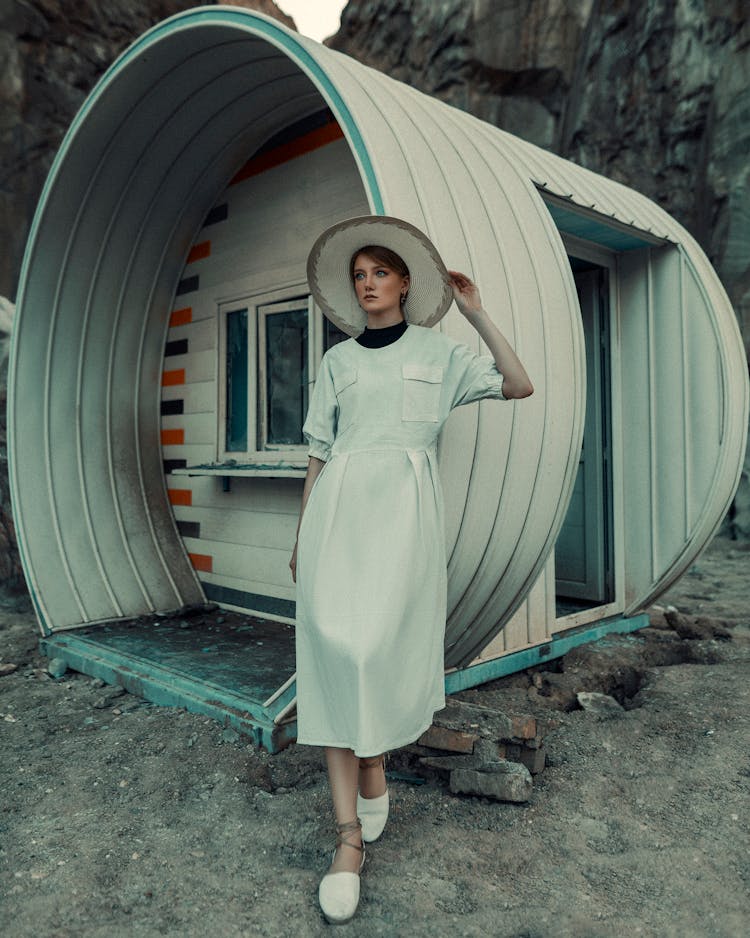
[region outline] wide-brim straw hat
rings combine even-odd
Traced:
[[[351,218],[334,224],[320,235],[311,249],[307,264],[308,283],[315,301],[330,320],[348,335],[357,336],[365,329],[368,315],[359,305],[351,278],[350,263],[355,252],[368,245],[379,245],[394,251],[403,259],[409,269],[410,283],[407,298],[402,308],[406,322],[428,327],[438,322],[446,313],[453,299],[448,272],[436,249],[427,236],[412,224],[391,216],[368,215]]]

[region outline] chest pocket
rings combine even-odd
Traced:
[[[346,369],[339,372],[334,372],[333,377],[334,389],[336,396],[339,410],[337,431],[341,433],[352,421],[354,413],[354,395],[358,374],[356,369]]]
[[[437,422],[439,418],[440,399],[442,386],[443,370],[442,366],[414,364],[402,364],[403,399],[402,412],[402,420],[409,421]]]

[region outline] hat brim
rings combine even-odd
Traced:
[[[410,284],[407,298],[403,308],[405,319],[410,323],[428,327],[438,322],[446,313],[453,299],[453,293],[448,272],[434,245],[418,228],[403,220],[389,216],[366,215],[347,219],[328,228],[318,237],[309,254],[307,265],[308,284],[315,301],[330,320],[347,334],[355,336],[363,332],[368,317],[359,305],[351,278],[350,261],[357,250],[368,245],[380,245],[397,253],[409,268]]]

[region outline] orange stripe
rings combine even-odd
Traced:
[[[194,245],[190,251],[186,263],[189,264],[196,261],[210,256],[211,250],[211,242],[209,240]]]
[[[230,185],[233,185],[283,163],[305,154],[343,137],[343,132],[336,122],[329,123],[287,143],[281,145],[248,161],[231,180]]]
[[[168,492],[170,503],[174,505],[179,505],[188,506],[192,505],[192,491],[183,489],[168,489]]]
[[[162,375],[162,386],[172,386],[185,384],[185,369],[177,369],[175,370],[164,371]]]
[[[184,444],[185,440],[184,437],[185,429],[161,429],[161,441],[162,445],[179,445]]]
[[[174,327],[186,324],[192,322],[192,308],[190,307],[174,310],[171,314],[169,324],[170,327]]]
[[[212,557],[209,555],[205,555],[189,553],[188,555],[194,568],[197,570],[205,572],[212,572]]]

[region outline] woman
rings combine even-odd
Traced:
[[[440,428],[453,407],[483,398],[524,398],[534,391],[527,374],[509,344],[482,308],[478,288],[464,273],[446,270],[433,245],[418,229],[396,218],[366,215],[332,226],[316,241],[308,261],[308,279],[314,298],[328,317],[353,337],[328,350],[322,360],[303,430],[311,448],[295,545],[290,565],[297,587],[297,681],[298,743],[324,746],[339,835],[333,861],[319,888],[320,905],[329,922],[346,922],[356,911],[365,844],[380,836],[389,812],[383,753],[416,740],[444,705],[444,649],[447,585],[442,496],[435,449]],[[432,327],[455,300],[460,311],[480,334],[492,354],[480,356]]]

